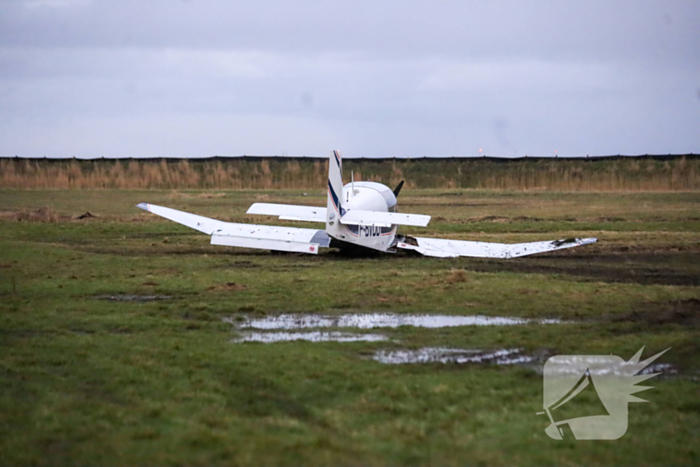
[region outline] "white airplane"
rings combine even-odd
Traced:
[[[317,254],[320,248],[363,249],[394,253],[400,250],[414,251],[431,257],[458,257],[511,258],[568,248],[596,242],[596,238],[573,238],[560,240],[513,244],[507,244],[405,236],[397,233],[397,226],[404,225],[426,227],[431,218],[427,215],[400,213],[396,211],[398,195],[403,185],[403,180],[393,191],[385,185],[374,182],[352,182],[344,186],[342,180],[342,160],[338,151],[332,151],[329,160],[327,207],[323,207],[262,203],[255,203],[248,209],[247,214],[271,215],[283,220],[303,221],[325,223],[325,230],[249,224],[230,223],[141,202],[138,207],[211,236],[211,244],[260,249]]]

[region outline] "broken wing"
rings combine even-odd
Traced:
[[[396,244],[397,248],[416,251],[426,256],[441,257],[457,257],[461,256],[470,257],[495,258],[512,258],[579,246],[596,242],[597,238],[573,238],[562,240],[510,244],[455,240],[414,237],[410,237]]]
[[[317,254],[319,247],[328,247],[330,243],[330,237],[322,230],[249,224],[229,223],[160,206],[140,202],[137,207],[204,233],[211,235],[211,243],[215,245],[222,245],[249,248]]]

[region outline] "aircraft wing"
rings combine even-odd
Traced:
[[[340,219],[340,224],[361,225],[370,225],[384,227],[389,227],[393,225],[427,226],[431,216],[425,215],[389,212],[369,211],[353,209],[346,212]]]
[[[319,247],[328,247],[330,243],[330,238],[324,230],[272,226],[251,224],[229,223],[160,206],[140,202],[137,207],[204,233],[211,235],[211,244],[249,248],[317,254]]]
[[[282,220],[291,220],[315,222],[326,222],[326,207],[319,207],[295,205],[264,203],[254,203],[247,211],[248,214],[256,214],[277,216]]]
[[[597,238],[573,238],[562,240],[509,244],[468,241],[414,237],[408,237],[406,241],[397,243],[396,247],[401,249],[414,250],[426,256],[441,257],[456,257],[460,256],[490,258],[512,258],[573,247],[597,242]],[[412,243],[414,239],[416,244]]]

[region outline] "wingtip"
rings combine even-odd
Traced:
[[[135,206],[143,210],[150,211],[148,203],[141,202]]]
[[[253,203],[248,209],[246,212],[246,214],[259,214],[256,210],[260,207],[261,203]]]

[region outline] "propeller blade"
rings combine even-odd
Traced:
[[[393,191],[395,197],[399,197],[398,196],[404,184],[404,180],[402,180]]]

